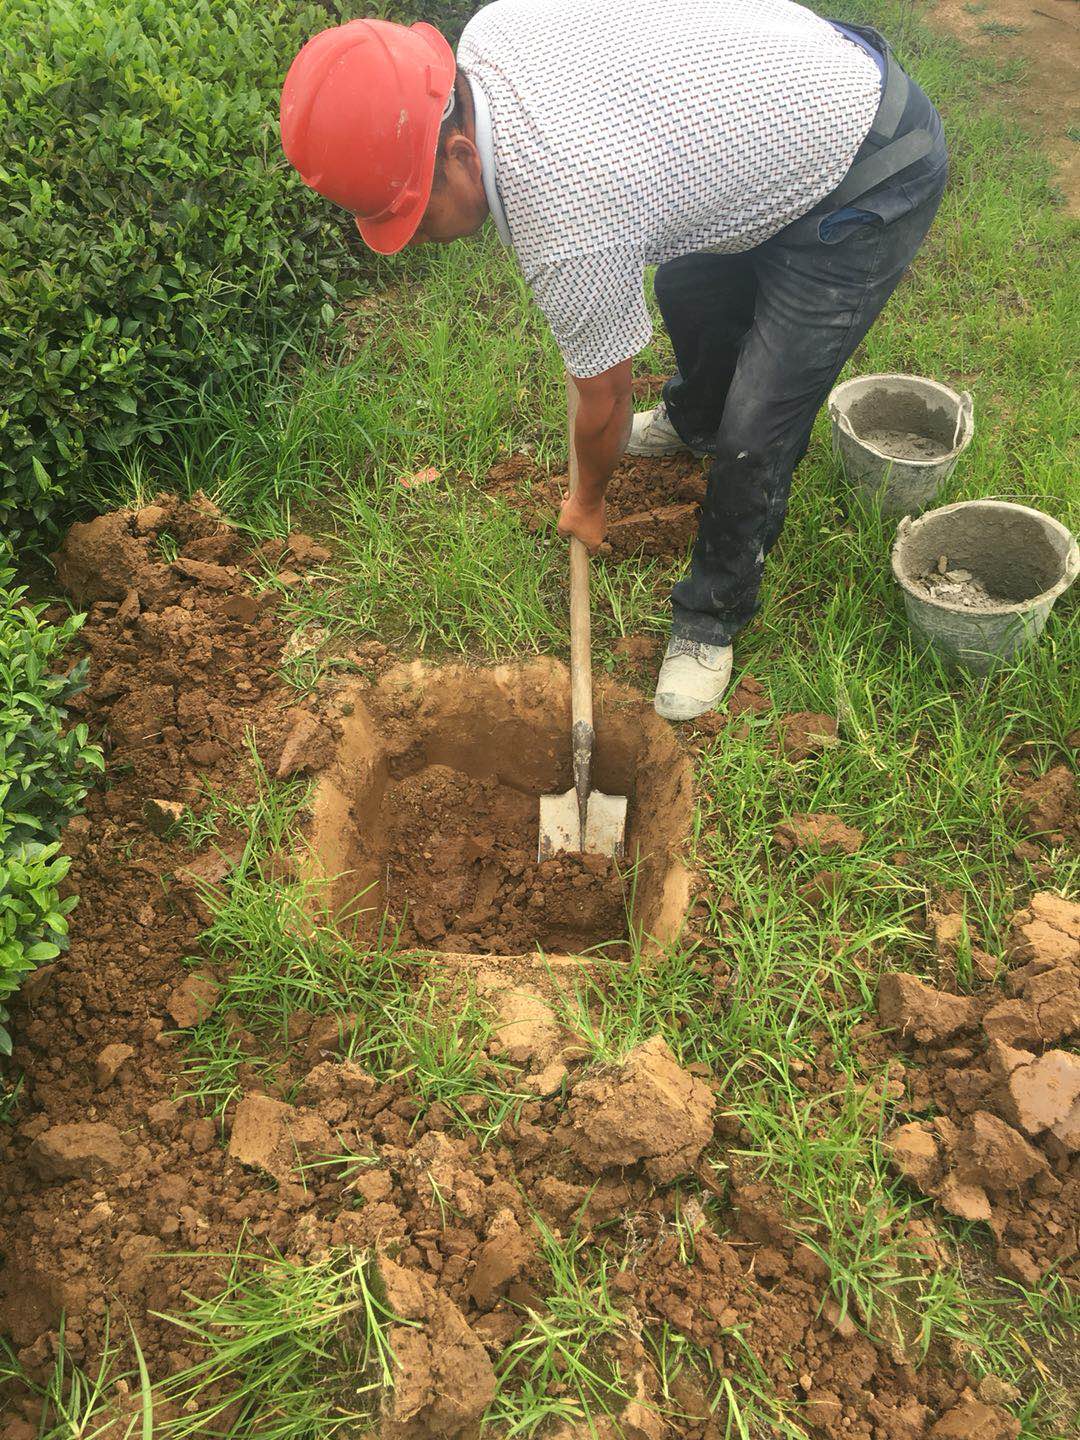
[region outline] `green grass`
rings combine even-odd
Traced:
[[[342,1051],[382,1083],[405,1079],[422,1110],[439,1101],[462,1124],[486,1140],[523,1101],[501,1064],[488,1058],[484,1048],[491,1030],[491,1018],[466,980],[450,994],[444,977],[437,977],[426,959],[397,954],[392,941],[358,951],[325,909],[320,913],[318,892],[266,875],[258,861],[242,864],[231,876],[227,895],[210,901],[216,912],[202,940],[207,952],[228,967],[216,1011],[193,1030],[184,1062],[188,1092],[218,1114],[243,1090],[242,1075],[255,1075],[290,1098],[298,1075],[285,1073],[296,1048],[290,1032],[300,1014],[337,1015],[345,1042]]]
[[[101,1351],[93,1367],[85,1370],[69,1353],[63,1321],[59,1328],[52,1366],[43,1382],[29,1379],[7,1339],[0,1340],[0,1385],[16,1384],[30,1395],[39,1407],[35,1440],[153,1440],[155,1403],[152,1386],[137,1338],[132,1330],[132,1365],[121,1362],[121,1346],[112,1339],[107,1319]]]
[[[500,1440],[539,1435],[551,1422],[560,1421],[585,1427],[583,1433],[595,1436],[598,1419],[617,1416],[634,1396],[632,1382],[621,1373],[612,1353],[628,1324],[609,1291],[607,1258],[590,1247],[576,1224],[565,1241],[558,1238],[537,1214],[532,1218],[540,1239],[540,1251],[549,1269],[550,1282],[542,1310],[528,1312],[527,1321],[501,1355],[496,1371],[498,1390],[485,1419]]]
[[[372,1433],[379,1395],[392,1381],[391,1324],[414,1324],[395,1317],[380,1297],[378,1279],[370,1256],[350,1251],[334,1251],[322,1259],[301,1264],[281,1258],[237,1253],[222,1291],[210,1299],[195,1299],[183,1317],[172,1319],[200,1354],[196,1362],[164,1384],[164,1392],[181,1413],[162,1429],[167,1440],[218,1434],[267,1440],[319,1440],[343,1433],[350,1436]]]
[[[992,38],[1002,38],[1014,36],[1023,33],[1025,27],[1000,22],[990,21],[981,23],[978,28],[980,33]]]
[[[943,895],[964,910],[974,942],[998,954],[1008,917],[1037,879],[1011,852],[1022,834],[1009,807],[1010,762],[1023,754],[1040,768],[1060,762],[1080,718],[1076,601],[1060,601],[1040,645],[984,683],[949,673],[912,646],[888,565],[892,526],[845,513],[823,415],[795,484],[786,532],[769,565],[761,616],[739,641],[736,665],[765,683],[777,710],[822,710],[839,717],[840,745],[799,764],[776,754],[768,715],[721,736],[701,750],[691,859],[706,885],[697,945],[619,967],[597,959],[593,979],[563,1003],[598,1060],[610,1060],[659,1030],[682,1060],[706,1062],[723,1082],[723,1104],[743,1125],[739,1162],[772,1179],[828,1268],[832,1298],[866,1330],[903,1343],[915,1358],[961,1344],[973,1374],[1000,1373],[1022,1387],[1024,1440],[1054,1435],[1076,1392],[1064,1354],[1076,1304],[1055,1280],[1028,1294],[994,1280],[985,1233],[973,1226],[942,1231],[952,1263],[929,1270],[912,1248],[908,1220],[932,1213],[886,1173],[879,1142],[895,1111],[860,1044],[883,968],[935,972],[923,915]],[[487,658],[566,650],[565,555],[552,526],[538,537],[481,483],[498,456],[524,449],[557,474],[565,462],[560,367],[550,338],[507,256],[489,233],[475,243],[381,263],[330,356],[297,343],[212,395],[152,461],[140,455],[100,477],[104,499],[201,488],[255,534],[281,534],[300,521],[331,536],[336,557],[323,576],[285,597],[290,620],[326,629],[323,647],[286,662],[289,682],[308,692],[354,635],[375,635],[409,648]],[[945,114],[953,179],[925,250],[852,363],[851,373],[903,370],[935,376],[975,394],[976,434],[942,498],[1017,497],[1078,526],[1076,382],[1070,373],[1078,316],[1074,228],[1061,212],[1048,164],[1006,114],[1020,73],[925,31],[906,4],[843,4],[843,16],[880,25]],[[235,1093],[245,1063],[273,1082],[294,1009],[362,1013],[355,1057],[383,1080],[407,1075],[425,1104],[438,1099],[489,1136],[509,1110],[505,1081],[482,1057],[487,1021],[472,995],[450,1014],[429,971],[388,937],[359,963],[330,915],[312,917],[311,897],[273,879],[262,863],[303,797],[266,798],[261,817],[209,806],[188,821],[193,844],[217,826],[258,834],[204,942],[230,974],[219,1012],[193,1034],[191,1088],[217,1110]],[[493,1418],[528,1436],[551,1414],[604,1414],[625,1384],[601,1360],[621,1321],[605,1289],[604,1256],[580,1239],[545,1250],[555,1296],[545,1319],[533,1318],[502,1367]],[[680,566],[629,561],[594,566],[597,664],[609,664],[616,636],[665,629],[667,588]],[[782,858],[769,839],[778,819],[824,809],[865,831],[861,852],[841,859]],[[741,1390],[726,1382],[727,1434],[766,1433],[781,1422],[748,1358]],[[1051,849],[1039,887],[1076,893],[1078,857]],[[815,912],[796,893],[819,867],[838,871],[836,892]],[[655,1337],[659,1366],[699,1363],[671,1335]],[[637,369],[663,372],[671,357],[660,331]],[[224,1013],[260,1040],[259,1056],[246,1053]],[[399,479],[430,465],[440,478],[411,489]],[[463,1100],[486,1097],[480,1121]]]
[[[273,857],[302,848],[301,823],[305,814],[307,783],[271,783],[252,749],[257,795],[248,806],[231,797],[208,797],[197,815],[177,826],[189,838],[211,843],[226,828],[245,837],[243,849],[222,885],[203,888],[210,919],[191,964],[215,962],[225,973],[216,1010],[192,1030],[184,1058],[185,1092],[219,1115],[255,1076],[290,1097],[300,1076],[288,1068],[296,1059],[295,1033],[299,1015],[338,1017],[344,1052],[382,1083],[406,1079],[422,1110],[439,1101],[463,1125],[487,1140],[526,1097],[516,1092],[504,1066],[485,1055],[492,1019],[465,976],[451,993],[428,959],[399,951],[397,934],[383,929],[371,944],[357,947],[343,918],[328,908],[326,884],[305,877],[285,878],[273,868]]]

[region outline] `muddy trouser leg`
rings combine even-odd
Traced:
[[[832,244],[819,238],[820,215],[812,212],[747,254],[757,282],[754,319],[740,349],[715,440],[707,492],[689,572],[672,590],[673,634],[724,646],[756,613],[765,558],[781,532],[794,468],[805,453],[815,417],[842,368],[872,324],[918,250],[936,213],[945,179],[944,173],[921,202],[886,225],[872,220],[855,226]]]
[[[748,252],[735,255],[700,253],[674,259],[657,267],[654,284],[656,299],[675,352],[677,372],[664,388],[663,396],[670,420],[680,437],[693,449],[712,451],[729,387],[736,368],[740,344],[753,321],[756,280]]]

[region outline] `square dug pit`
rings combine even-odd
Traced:
[[[690,877],[677,856],[692,819],[692,771],[673,734],[641,696],[618,686],[602,686],[597,693],[594,786],[629,799],[626,858],[618,867],[604,858],[565,855],[538,862],[539,796],[571,787],[569,678],[566,667],[553,660],[491,670],[411,664],[394,668],[375,687],[354,692],[335,760],[322,774],[315,797],[310,839],[313,871],[329,884],[331,904],[366,938],[385,924],[406,946],[463,954],[579,953],[599,944],[626,940],[629,924],[661,943],[676,934],[686,911]]]

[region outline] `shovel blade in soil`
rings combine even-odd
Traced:
[[[610,796],[594,790],[589,795],[584,848],[581,841],[577,791],[573,789],[561,795],[540,796],[540,832],[538,856],[541,860],[562,852],[593,854],[621,860],[624,852],[627,800],[626,796]]]

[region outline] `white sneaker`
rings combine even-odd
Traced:
[[[682,440],[670,422],[665,404],[662,400],[653,410],[636,413],[633,418],[631,434],[626,449],[626,453],[639,456],[656,457],[673,455],[679,453],[693,453],[700,456],[706,452],[691,450]]]
[[[656,713],[666,720],[679,721],[691,719],[714,707],[724,694],[731,676],[733,657],[732,647],[710,645],[674,635],[669,641],[658,678],[654,703]]]

